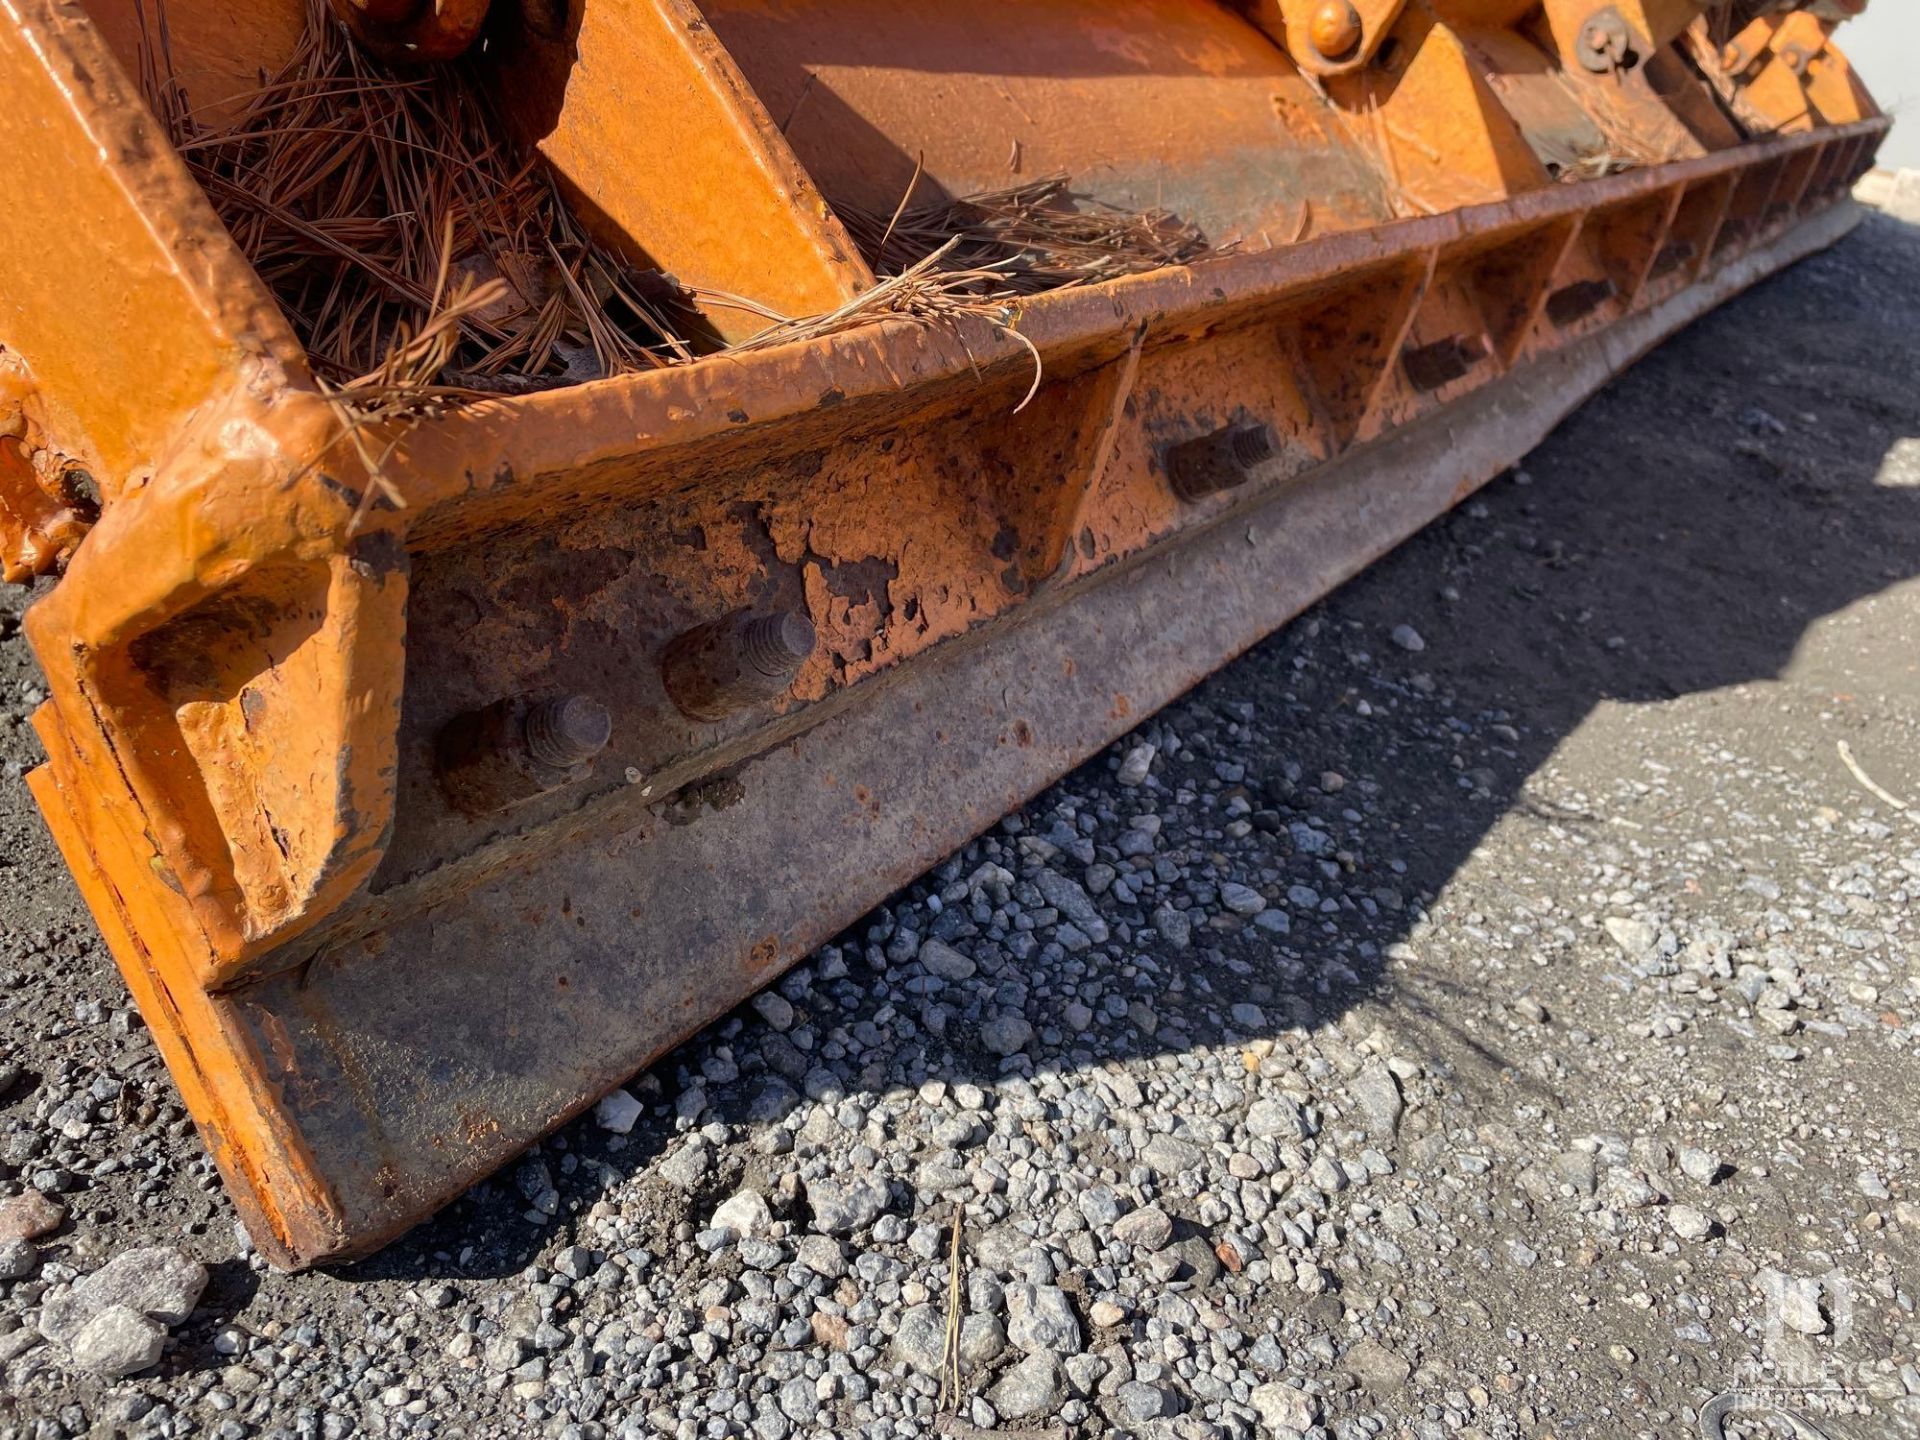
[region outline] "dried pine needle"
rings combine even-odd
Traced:
[[[1042,361],[1036,346],[1016,328],[1018,293],[1007,287],[1003,277],[995,270],[943,268],[963,239],[955,236],[899,274],[888,277],[830,313],[811,317],[784,318],[740,297],[714,291],[693,292],[706,303],[747,309],[775,321],[766,330],[731,347],[728,353],[743,353],[836,334],[884,319],[901,320],[927,327],[949,330],[965,342],[959,326],[966,319],[983,320],[1027,349],[1034,368],[1033,381],[1014,411],[1022,410],[1037,392],[1042,376]]]
[[[788,318],[744,296],[680,291],[656,272],[638,272],[583,231],[538,163],[513,158],[481,86],[465,62],[394,71],[358,50],[323,0],[307,0],[306,25],[294,57],[241,101],[235,119],[207,122],[175,71],[164,3],[142,10],[141,85],[172,142],[305,345],[316,380],[342,414],[344,433],[389,502],[400,503],[380,468],[409,429],[432,414],[487,395],[517,394],[698,358],[673,325],[673,310],[691,301],[743,309],[766,319],[767,329],[730,349],[736,353],[825,336],[889,318],[961,334],[967,320],[985,321],[1028,349],[1035,371],[1023,407],[1040,385],[1040,353],[1015,325],[1021,297],[1220,255],[1197,227],[1159,209],[1137,214],[1076,196],[1063,175],[939,203],[912,205],[921,170],[889,217],[840,211],[882,280],[829,314]]]
[[[941,251],[946,269],[990,272],[1004,289],[1021,294],[1098,282],[1168,266],[1188,264],[1227,252],[1211,245],[1199,227],[1164,210],[1129,211],[1074,194],[1068,176],[1054,175],[998,190],[923,205],[910,204],[923,172],[917,167],[901,204],[885,218],[853,207],[836,207],[849,231],[877,273],[899,272]]]
[[[464,61],[395,72],[358,50],[322,0],[308,0],[305,30],[290,62],[245,98],[235,119],[203,123],[173,66],[164,6],[143,17],[142,83],[171,140],[305,345],[316,376],[341,397],[368,397],[435,384],[445,369],[468,390],[518,392],[692,358],[669,321],[641,296],[643,279],[579,229],[551,182],[537,167],[511,157],[478,83]],[[440,312],[437,301],[455,296],[459,307]]]

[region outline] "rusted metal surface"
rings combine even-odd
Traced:
[[[869,4],[656,1],[501,14],[489,57],[516,123],[593,225],[691,279],[786,311],[827,309],[873,283],[832,207],[893,204],[922,154],[926,182],[957,194],[1025,164],[1072,170],[1113,203],[1179,203],[1233,254],[1022,302],[1016,341],[984,319],[942,328],[898,322],[460,409],[398,438],[376,490],[280,317],[135,99],[102,29],[76,4],[0,0],[0,74],[25,108],[0,108],[22,174],[0,227],[0,530],[10,564],[68,569],[26,620],[51,693],[35,720],[50,758],[31,783],[263,1251],[286,1264],[360,1252],[381,1242],[766,980],[886,893],[1499,470],[1641,348],[1852,222],[1845,195],[1886,129],[1856,86],[1833,88],[1826,33],[1757,138],[1664,39],[1605,78],[1561,64],[1551,9],[1494,0],[1406,0],[1366,64],[1309,82],[1286,50],[1230,9],[1164,0],[1008,2],[960,21]],[[31,215],[83,215],[70,247],[33,244]],[[1670,37],[1688,16],[1649,6],[1619,13]],[[222,63],[276,42],[267,22],[221,48]],[[707,302],[716,337],[752,313]]]
[[[32,378],[19,358],[0,350],[0,580],[16,584],[53,571],[66,562],[98,514],[98,497],[90,474],[53,448],[46,434]]]

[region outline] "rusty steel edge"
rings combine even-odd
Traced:
[[[914,665],[912,684],[879,687],[753,762],[762,815],[777,807],[782,779],[824,765],[849,773],[877,753],[895,779],[933,773],[924,713],[945,699],[1001,693],[1005,677],[1021,671],[1027,708],[1054,713],[1043,744],[992,748],[1001,768],[969,767],[978,788],[965,797],[894,796],[928,822],[883,861],[852,842],[827,856],[836,872],[762,898],[786,913],[776,953],[735,952],[682,966],[681,1002],[572,1032],[575,1049],[543,1077],[545,1103],[500,1107],[488,1129],[448,1146],[449,1115],[419,1077],[377,1075],[384,1113],[308,1116],[288,1096],[284,1061],[274,1061],[275,1011],[297,982],[283,975],[233,997],[168,983],[151,937],[125,921],[124,903],[106,872],[135,858],[107,814],[138,814],[138,804],[115,765],[52,709],[36,716],[51,759],[33,788],[263,1253],[282,1266],[336,1260],[375,1249],[779,972],[913,875],[1277,626],[1525,453],[1561,418],[1645,349],[1764,275],[1838,239],[1859,217],[1844,200],[1714,269],[1674,295],[1485,385],[1446,409],[1345,454],[1286,487],[1228,508],[1201,530],[1031,604],[989,642],[948,642]],[[632,863],[697,876],[699,859],[768,872],[771,858],[753,850],[754,829],[739,814],[660,834]],[[1122,714],[1065,676],[1048,696],[1041,656],[1117,656],[1109,675],[1132,699]],[[368,1141],[367,1124],[388,1127],[382,1143],[438,1158],[416,1171],[367,1184],[341,1156]],[[690,894],[673,922],[682,942],[698,934],[704,907],[738,899],[728,891]],[[327,979],[377,1004],[381,977],[365,967]],[[538,886],[538,860],[505,885]],[[481,974],[461,976],[463,988],[485,990]]]

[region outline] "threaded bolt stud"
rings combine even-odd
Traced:
[[[541,763],[559,769],[567,769],[589,761],[605,749],[611,738],[611,715],[605,706],[588,696],[575,694],[538,703],[528,710],[522,727],[528,755]]]

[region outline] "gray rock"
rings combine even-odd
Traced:
[[[1279,1097],[1267,1097],[1255,1101],[1248,1109],[1246,1122],[1249,1133],[1256,1138],[1273,1139],[1290,1142],[1309,1139],[1310,1131],[1304,1116],[1298,1106],[1290,1100]]]
[[[616,1134],[629,1134],[645,1111],[643,1105],[625,1089],[616,1089],[597,1102],[594,1111],[595,1122],[603,1129]]]
[[[1781,1289],[1778,1313],[1782,1324],[1799,1334],[1817,1336],[1826,1333],[1829,1323],[1819,1303],[1819,1286],[1817,1281],[1808,1279],[1788,1279]]]
[[[1006,1307],[1005,1287],[1001,1280],[987,1269],[975,1268],[967,1276],[967,1305],[972,1312],[1002,1314]]]
[[[1192,923],[1187,914],[1163,903],[1153,911],[1152,918],[1154,929],[1176,950],[1186,950],[1191,942]]]
[[[1560,1183],[1571,1187],[1580,1195],[1594,1195],[1598,1184],[1598,1172],[1595,1157],[1582,1151],[1565,1151],[1555,1156],[1552,1162],[1552,1169],[1555,1179]]]
[[[1390,633],[1391,642],[1403,650],[1412,653],[1423,652],[1426,648],[1426,642],[1419,632],[1410,625],[1403,623],[1394,627]]]
[[[713,1167],[713,1151],[703,1138],[695,1138],[670,1154],[653,1168],[661,1177],[682,1190],[691,1191],[704,1184]]]
[[[159,1363],[168,1333],[166,1326],[125,1304],[109,1304],[92,1315],[67,1341],[73,1364],[94,1373],[115,1378],[135,1374]]]
[[[0,1366],[4,1366],[43,1343],[43,1338],[35,1327],[23,1325],[11,1331],[0,1333]]]
[[[827,1279],[836,1280],[847,1274],[847,1264],[840,1243],[829,1235],[816,1234],[802,1237],[795,1248],[798,1261],[808,1269]]]
[[[562,1249],[556,1256],[553,1263],[555,1271],[577,1281],[583,1280],[593,1273],[596,1267],[592,1251],[581,1245],[571,1245]],[[453,1300],[450,1293],[443,1298],[437,1293],[431,1302],[435,1308],[442,1308]],[[450,1291],[451,1287],[441,1286],[440,1291]]]
[[[1124,1206],[1111,1185],[1102,1184],[1089,1187],[1081,1192],[1078,1198],[1077,1207],[1089,1226],[1097,1230],[1109,1229],[1120,1219]]]
[[[1043,867],[1034,874],[1034,884],[1048,904],[1060,911],[1063,916],[1077,926],[1096,944],[1105,942],[1109,937],[1108,927],[1090,898],[1079,884],[1056,871]]]
[[[959,1338],[959,1354],[963,1366],[972,1369],[989,1366],[1003,1354],[1009,1343],[1006,1328],[997,1315],[986,1313],[977,1313],[966,1316],[962,1323]]]
[[[820,1404],[813,1382],[804,1376],[796,1376],[782,1385],[778,1393],[778,1404],[782,1414],[797,1425],[812,1425],[818,1417]]]
[[[943,979],[955,981],[968,979],[976,973],[976,963],[969,957],[938,939],[930,939],[921,945],[918,954],[919,963],[928,973]]]
[[[1267,1027],[1267,1019],[1265,1013],[1259,1006],[1248,1003],[1239,1003],[1231,1007],[1230,1018],[1237,1029],[1256,1035],[1261,1034]]]
[[[1079,1353],[1083,1343],[1081,1327],[1065,1290],[1049,1285],[1021,1284],[1009,1287],[1007,1294],[1009,1321],[1007,1332],[1011,1343],[1030,1354],[1045,1352],[1064,1357]]]
[[[1716,1228],[1714,1220],[1704,1212],[1690,1205],[1677,1204],[1670,1207],[1667,1212],[1668,1223],[1676,1235],[1683,1239],[1693,1241],[1705,1240],[1713,1234]]]
[[[1276,1381],[1256,1387],[1250,1397],[1251,1404],[1266,1426],[1281,1431],[1304,1432],[1312,1428],[1318,1419],[1319,1408],[1317,1400],[1306,1392],[1291,1385]]]
[[[886,1181],[874,1176],[857,1176],[846,1180],[823,1178],[807,1182],[806,1192],[815,1229],[826,1234],[849,1234],[868,1228],[881,1215],[890,1200],[890,1188]]]
[[[557,1214],[560,1198],[547,1163],[536,1156],[523,1161],[517,1168],[514,1174],[516,1188],[531,1210],[550,1216]]]
[[[1116,780],[1121,786],[1134,787],[1144,784],[1148,778],[1157,749],[1151,744],[1142,743],[1131,747],[1126,753],[1116,774]]]
[[[1724,1166],[1719,1156],[1698,1147],[1684,1146],[1679,1149],[1679,1164],[1683,1173],[1701,1185],[1714,1185],[1721,1176]]]
[[[1172,1415],[1178,1407],[1177,1397],[1169,1390],[1138,1380],[1126,1382],[1119,1386],[1116,1395],[1122,1414],[1131,1421],[1146,1422]]]
[[[1142,1149],[1140,1157],[1143,1163],[1161,1175],[1170,1178],[1200,1165],[1204,1154],[1197,1146],[1168,1135],[1160,1134],[1152,1137]]]
[[[1288,835],[1297,850],[1303,855],[1315,858],[1322,858],[1332,855],[1337,847],[1331,837],[1302,821],[1295,821],[1288,824]]]
[[[529,1347],[525,1339],[517,1335],[496,1335],[487,1341],[482,1350],[482,1362],[488,1369],[501,1373],[511,1372],[526,1360]]]
[[[1287,1369],[1287,1354],[1276,1338],[1269,1335],[1258,1338],[1248,1352],[1248,1358],[1256,1369],[1269,1375],[1279,1375]]]
[[[775,1125],[793,1110],[800,1102],[799,1093],[783,1080],[770,1075],[753,1089],[747,1108],[747,1119],[763,1125]]]
[[[1390,1142],[1396,1137],[1404,1108],[1404,1100],[1397,1080],[1384,1063],[1376,1059],[1366,1063],[1350,1082],[1349,1088],[1362,1113],[1369,1137],[1378,1143]]]
[[[980,1027],[979,1035],[982,1044],[991,1053],[1003,1057],[1010,1056],[1024,1049],[1033,1039],[1034,1032],[1030,1023],[1019,1013],[1008,1011],[995,1016]]]
[[[1256,915],[1265,909],[1267,902],[1259,893],[1246,885],[1235,882],[1227,882],[1220,887],[1221,902],[1232,913],[1247,917]]]
[[[1603,923],[1608,934],[1625,954],[1637,960],[1651,950],[1659,935],[1651,924],[1643,920],[1610,915]]]
[[[1180,1268],[1176,1273],[1201,1289],[1211,1285],[1219,1278],[1222,1266],[1213,1246],[1203,1235],[1192,1235],[1175,1243],[1165,1254],[1178,1259]]]
[[[125,1252],[78,1282],[69,1292],[42,1306],[39,1328],[48,1339],[63,1342],[70,1340],[96,1316],[117,1305],[171,1326],[188,1319],[208,1281],[205,1267],[172,1247],[148,1247]]]
[[[782,1245],[770,1240],[749,1237],[737,1241],[737,1252],[743,1264],[754,1270],[769,1270],[781,1264],[787,1255]]]
[[[1172,1239],[1173,1221],[1162,1209],[1150,1206],[1133,1211],[1119,1219],[1110,1227],[1113,1238],[1132,1247],[1150,1252],[1160,1250]]]
[[[21,1238],[0,1241],[0,1280],[14,1280],[24,1278],[34,1273],[39,1263],[39,1254],[37,1248],[31,1241]]]
[[[1411,1371],[1410,1363],[1402,1356],[1371,1337],[1366,1337],[1354,1344],[1341,1358],[1341,1368],[1354,1376],[1365,1389],[1377,1396],[1393,1393],[1406,1383]]]
[[[1329,1195],[1339,1194],[1347,1189],[1350,1182],[1345,1166],[1332,1155],[1322,1150],[1315,1157],[1308,1169],[1307,1176],[1314,1186]]]
[[[1059,1361],[1053,1354],[1042,1351],[1029,1356],[1007,1371],[988,1393],[988,1398],[997,1413],[1004,1419],[1019,1420],[1052,1415],[1064,1403],[1066,1378]]]
[[[891,1349],[894,1360],[926,1375],[939,1375],[945,1354],[946,1338],[946,1323],[943,1311],[932,1303],[910,1307],[901,1317],[893,1334]]]
[[[757,994],[751,1003],[754,1009],[771,1029],[777,1032],[784,1032],[791,1029],[796,1019],[796,1012],[790,1001],[776,991],[768,990]]]

